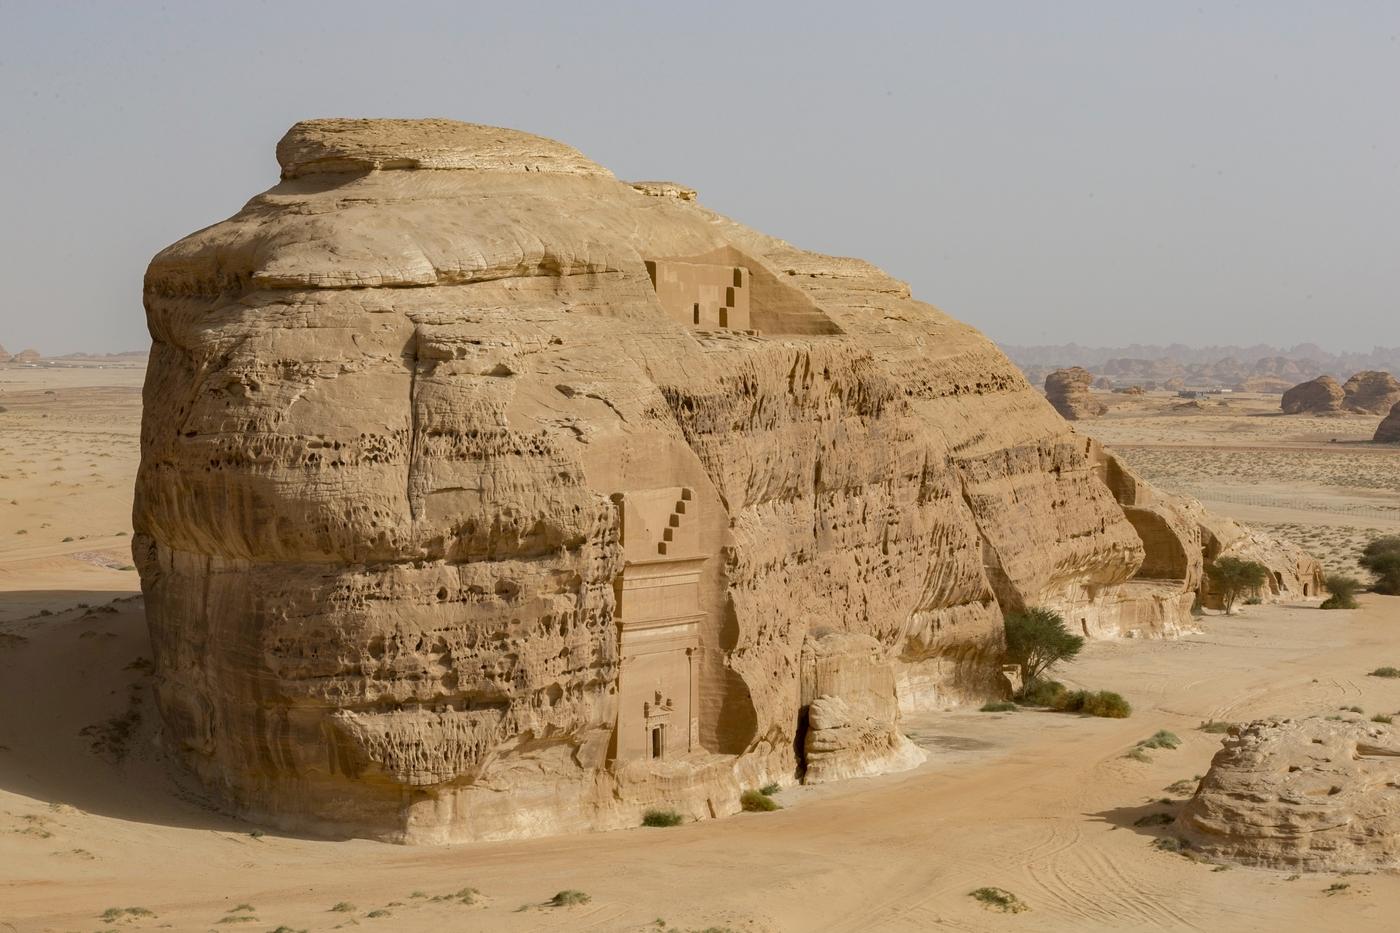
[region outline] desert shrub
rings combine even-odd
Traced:
[[[547,904],[554,907],[564,907],[585,904],[591,902],[591,896],[584,892],[576,890],[564,890],[555,894]]]
[[[1063,684],[1052,680],[1037,680],[1026,683],[1016,697],[1017,702],[1023,705],[1049,707],[1056,707],[1059,701],[1068,691]]]
[[[1400,670],[1392,666],[1383,666],[1370,672],[1370,676],[1389,678],[1400,678]]]
[[[1233,726],[1231,722],[1221,721],[1209,720],[1201,723],[1197,728],[1200,731],[1211,734],[1223,734],[1228,732]]]
[[[969,895],[988,907],[1011,913],[1017,913],[1029,910],[1028,906],[1012,893],[1003,889],[995,887],[983,887],[970,892]]]
[[[1147,814],[1135,820],[1133,825],[1139,827],[1148,827],[1169,825],[1175,822],[1175,818],[1172,814],[1164,812],[1154,812],[1156,813]]]
[[[1069,712],[1075,712],[1102,718],[1128,718],[1131,714],[1131,706],[1121,695],[1110,691],[1089,691],[1079,690],[1065,694],[1056,708]]]
[[[1362,588],[1362,582],[1353,577],[1342,574],[1334,574],[1326,576],[1324,583],[1330,595],[1321,605],[1321,609],[1352,609],[1357,607],[1355,596]]]
[[[648,827],[671,827],[679,825],[683,820],[682,814],[674,810],[649,809],[643,814],[642,825]]]
[[[760,788],[759,792],[764,795],[770,797],[779,793],[781,789],[779,785],[775,783],[770,783]]]
[[[357,908],[352,904],[343,901],[337,903],[328,909],[332,912],[354,912]]]
[[[1330,896],[1344,892],[1350,888],[1350,884],[1342,882],[1335,882],[1325,889],[1323,893]]]
[[[1180,838],[1167,836],[1154,839],[1153,846],[1163,851],[1181,854],[1186,852],[1190,849],[1190,845],[1187,840]]]
[[[1255,594],[1267,582],[1269,575],[1267,568],[1260,563],[1227,556],[1212,561],[1206,568],[1206,574],[1213,590],[1219,595],[1223,609],[1227,615],[1232,613],[1235,603],[1245,594]]]
[[[1125,753],[1123,757],[1129,759],[1146,763],[1152,760],[1150,755],[1140,746],[1136,746]]]
[[[1372,540],[1366,544],[1358,561],[1361,566],[1372,573],[1375,578],[1372,588],[1375,592],[1387,595],[1400,595],[1400,536],[1386,536]]]
[[[1364,709],[1358,706],[1351,705],[1353,706],[1345,706],[1340,708],[1342,711],[1360,714],[1364,714]]]
[[[1139,747],[1150,748],[1176,749],[1180,746],[1181,740],[1176,734],[1165,730],[1158,730],[1154,735],[1139,743]]]
[[[1394,721],[1392,715],[1381,714],[1377,714],[1371,717],[1371,721],[1374,722],[1384,724],[1390,724]]]
[[[126,918],[149,918],[157,916],[154,912],[146,908],[145,907],[108,908],[98,918],[110,923],[120,921]]]
[[[747,790],[741,796],[740,801],[742,809],[749,812],[769,812],[781,809],[781,805],[768,796],[757,790]]]
[[[1003,701],[985,703],[978,711],[985,712],[1002,712],[1013,711],[1017,708],[1017,704],[1013,702]]]
[[[1261,597],[1256,595],[1252,595],[1244,600],[1244,604],[1251,606],[1262,605],[1263,601]]]
[[[1030,684],[1040,679],[1055,664],[1074,658],[1084,646],[1084,638],[1068,631],[1062,617],[1054,611],[1041,608],[1031,608],[1023,611],[1010,613],[1004,619],[1007,656],[1010,661],[1020,665],[1025,683]]]
[[[377,909],[369,912],[366,917],[374,919],[391,916],[392,915],[390,911],[383,909]]]

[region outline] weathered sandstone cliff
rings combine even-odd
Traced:
[[[1082,420],[1099,416],[1107,412],[1107,406],[1093,398],[1090,390],[1093,383],[1093,374],[1080,367],[1072,367],[1055,371],[1047,375],[1044,386],[1046,395],[1057,412],[1067,420]]]
[[[1281,410],[1286,414],[1340,412],[1345,395],[1343,389],[1332,376],[1324,375],[1312,380],[1298,384],[1283,393],[1281,400]]]
[[[1389,413],[1378,426],[1373,439],[1377,443],[1400,443],[1400,402],[1397,402],[1391,409]]]
[[[1395,404],[1400,403],[1400,382],[1392,374],[1382,371],[1363,371],[1353,375],[1342,387],[1345,396],[1343,404],[1347,410],[1369,414],[1387,414]]]
[[[901,710],[948,707],[1001,694],[1002,612],[1045,604],[1091,635],[1163,635],[1188,625],[1204,546],[1190,504],[1164,498],[1067,425],[992,344],[866,262],[807,253],[709,212],[680,184],[621,182],[570,147],[515,131],[444,121],[327,120],[297,124],[277,147],[284,180],[228,219],[171,245],[150,263],[144,291],[152,339],[133,542],[152,628],[160,705],[171,747],[223,805],[249,817],[300,830],[426,843],[634,825],[645,807],[664,804],[700,818],[736,811],[741,790],[770,780],[827,779],[910,766],[920,756],[897,731]]]

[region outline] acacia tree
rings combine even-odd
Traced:
[[[1373,540],[1364,547],[1359,563],[1376,577],[1372,588],[1374,592],[1386,595],[1400,595],[1400,537],[1388,536]]]
[[[1214,592],[1219,595],[1224,610],[1227,615],[1232,613],[1234,605],[1243,594],[1256,594],[1269,578],[1268,569],[1260,563],[1227,556],[1218,558],[1206,566],[1206,575]]]
[[[1021,665],[1024,685],[1035,683],[1055,664],[1075,657],[1084,646],[1084,638],[1067,631],[1062,617],[1052,610],[1041,608],[1030,608],[1023,611],[1011,613],[1005,616],[1004,623],[1008,660]]]
[[[1325,577],[1324,584],[1330,595],[1321,605],[1321,609],[1352,609],[1357,607],[1355,596],[1362,588],[1362,582],[1348,575],[1333,574]]]

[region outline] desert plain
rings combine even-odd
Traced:
[[[0,927],[8,931],[185,930],[322,931],[354,927],[388,930],[808,931],[905,930],[1387,930],[1400,907],[1400,879],[1393,874],[1305,874],[1214,865],[1157,848],[1178,812],[1221,744],[1201,723],[1313,715],[1364,717],[1400,713],[1400,681],[1367,676],[1377,665],[1400,664],[1400,598],[1364,595],[1358,610],[1323,612],[1311,601],[1204,614],[1200,632],[1166,640],[1097,640],[1058,674],[1067,684],[1120,691],[1133,703],[1134,715],[1118,721],[1038,711],[921,713],[904,718],[905,731],[929,756],[917,770],[778,792],[783,809],[677,826],[431,848],[300,838],[231,819],[205,807],[167,768],[150,691],[150,646],[129,546],[144,365],[119,362],[0,366]],[[1225,395],[1193,402],[1154,392],[1143,396],[1102,395],[1109,413],[1075,428],[1102,441],[1162,489],[1196,496],[1212,509],[1305,545],[1332,570],[1353,570],[1356,547],[1375,534],[1400,532],[1400,448],[1369,444],[1378,417],[1281,416],[1274,396]],[[997,911],[968,896],[985,885],[1010,890],[1028,909],[1017,914]],[[1181,747],[1124,757],[1159,728],[1179,734]],[[553,906],[556,893],[587,894],[581,903]]]

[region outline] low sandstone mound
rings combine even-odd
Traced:
[[[1388,726],[1359,720],[1258,720],[1229,735],[1178,823],[1193,846],[1207,857],[1262,867],[1325,871],[1364,870],[1400,867],[1400,736]]]
[[[1373,438],[1375,443],[1400,443],[1400,402],[1397,402],[1391,409],[1386,418],[1380,423]]]
[[[1093,399],[1090,392],[1093,381],[1092,374],[1080,366],[1057,370],[1046,377],[1045,384],[1046,396],[1057,411],[1067,420],[1082,420],[1099,416],[1107,412],[1107,406]]]
[[[10,358],[10,362],[25,363],[34,363],[39,362],[42,358],[40,353],[36,350],[30,348],[21,351]]]
[[[1349,411],[1372,414],[1384,414],[1390,411],[1395,404],[1400,403],[1400,382],[1388,372],[1378,371],[1363,371],[1352,376],[1342,387],[1345,394],[1343,405]]]
[[[1341,411],[1345,395],[1343,388],[1330,375],[1324,375],[1314,379],[1294,386],[1283,394],[1281,401],[1281,409],[1286,414],[1323,413]]]
[[[0,346],[0,363],[9,362],[12,360],[12,356],[5,348],[2,343]]]

